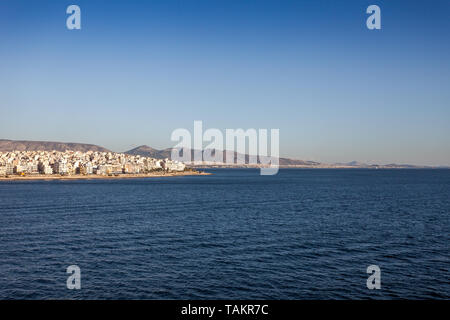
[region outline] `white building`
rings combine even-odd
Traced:
[[[56,162],[53,167],[53,172],[56,174],[67,174],[68,172],[68,168],[66,162],[62,161],[58,161],[60,162]]]
[[[186,166],[185,165],[184,163],[176,161],[168,160],[166,160],[166,170],[173,171],[184,171]]]
[[[85,164],[86,174],[91,175],[89,174],[93,174],[93,166],[91,162],[88,162]]]
[[[51,166],[47,165],[44,165],[43,169],[43,173],[46,175],[51,175],[53,174],[53,170]]]
[[[39,174],[38,165],[36,162],[32,162],[34,163],[29,163],[27,164],[27,168],[26,172],[30,174]]]
[[[14,168],[13,164],[9,163],[7,164],[6,165],[6,175],[12,175],[14,172]]]

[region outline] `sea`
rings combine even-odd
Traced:
[[[210,169],[211,175],[132,179],[56,181],[0,181],[0,299],[450,299],[450,170],[404,169],[282,169],[275,176],[261,176],[258,169]],[[379,289],[368,289],[368,266],[379,267]],[[80,289],[69,289],[67,283],[72,274],[67,272],[68,266],[78,266]]]

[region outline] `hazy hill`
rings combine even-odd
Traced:
[[[131,155],[137,155],[159,159],[161,159],[170,158],[171,154],[171,149],[158,150],[148,146],[144,145],[143,145],[125,152],[123,153]]]
[[[160,150],[155,149],[149,146],[143,145],[128,151],[125,154],[146,156],[160,159],[171,158],[171,148]],[[318,165],[321,163],[310,161],[297,160],[285,158],[279,158],[279,164],[284,166],[289,165]],[[218,151],[223,153],[223,158],[225,162],[228,157],[233,157],[233,162],[236,162],[239,154],[236,152],[222,151]],[[191,152],[191,159],[194,160],[194,154],[200,151],[186,149],[186,152]],[[252,156],[244,155],[246,164]],[[213,150],[208,150],[214,156],[216,151]]]
[[[425,166],[418,166],[406,164],[391,164],[383,165],[373,164],[371,165],[357,161],[353,161],[345,163],[327,164],[313,161],[309,161],[286,158],[279,157],[279,166],[292,167],[337,168],[425,168]],[[128,154],[146,156],[160,159],[171,158],[171,148],[159,150],[144,145],[126,152],[124,153]],[[226,151],[217,151],[223,153],[224,163],[202,164],[205,166],[221,166],[225,165],[226,159],[231,157],[233,159],[232,163],[237,163],[237,158],[242,155],[236,152]],[[195,153],[201,153],[201,151],[186,149],[185,152],[190,152],[192,161],[195,159]],[[247,165],[250,159],[256,157],[247,155],[243,156]],[[203,152],[210,152],[213,157],[215,155],[215,151],[210,149]],[[259,160],[257,164],[261,164]]]
[[[109,150],[105,148],[96,145],[79,143],[50,142],[48,141],[26,141],[10,140],[0,139],[0,151],[32,151],[51,151],[55,150],[65,152],[63,151],[70,150],[83,152],[92,151],[105,152],[109,152]]]
[[[79,143],[50,142],[48,141],[24,141],[0,139],[0,152],[15,151],[50,151],[54,150],[62,152],[68,150],[84,152],[90,151],[105,152],[110,152],[112,151],[98,145]],[[279,166],[330,168],[344,167],[349,168],[419,168],[425,166],[417,166],[405,164],[393,164],[381,165],[373,164],[371,165],[354,161],[346,163],[324,164],[317,162],[300,160],[285,158],[279,158]],[[155,149],[149,146],[143,145],[123,153],[133,155],[138,155],[160,159],[171,158],[171,148],[160,150]],[[230,156],[235,164],[239,155],[237,152],[221,151],[217,151],[223,153],[224,163]],[[187,149],[186,152],[191,152],[191,159],[194,160],[194,154],[202,151],[191,150]],[[249,159],[255,156],[244,155],[245,163],[249,163]],[[205,152],[210,152],[214,155],[214,150],[205,150]],[[225,164],[217,163],[218,167]],[[216,163],[208,165],[215,167]]]
[[[349,161],[351,162],[339,163],[335,163],[335,165],[340,166],[358,167],[367,167],[371,165],[368,165],[368,164],[356,161]]]

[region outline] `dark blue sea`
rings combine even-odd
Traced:
[[[450,299],[450,170],[327,170],[284,169],[274,176],[260,176],[257,169],[216,169],[211,176],[201,176],[114,180],[0,182],[0,299],[392,299],[405,298],[412,299]],[[374,264],[381,268],[381,290],[368,290],[366,267]],[[81,290],[66,289],[68,265],[78,265],[81,270]]]

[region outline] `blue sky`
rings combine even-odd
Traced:
[[[281,156],[328,162],[361,161],[375,163],[407,163],[433,165],[450,165],[450,1],[307,1],[217,0],[106,1],[24,1],[0,0],[0,138],[94,143],[116,151],[124,151],[143,144],[158,148],[174,146],[169,137],[175,128],[193,129],[193,120],[202,120],[205,128],[280,128]],[[382,30],[366,29],[366,7],[375,3],[381,8]],[[82,30],[66,29],[66,9],[72,3],[81,7]]]

